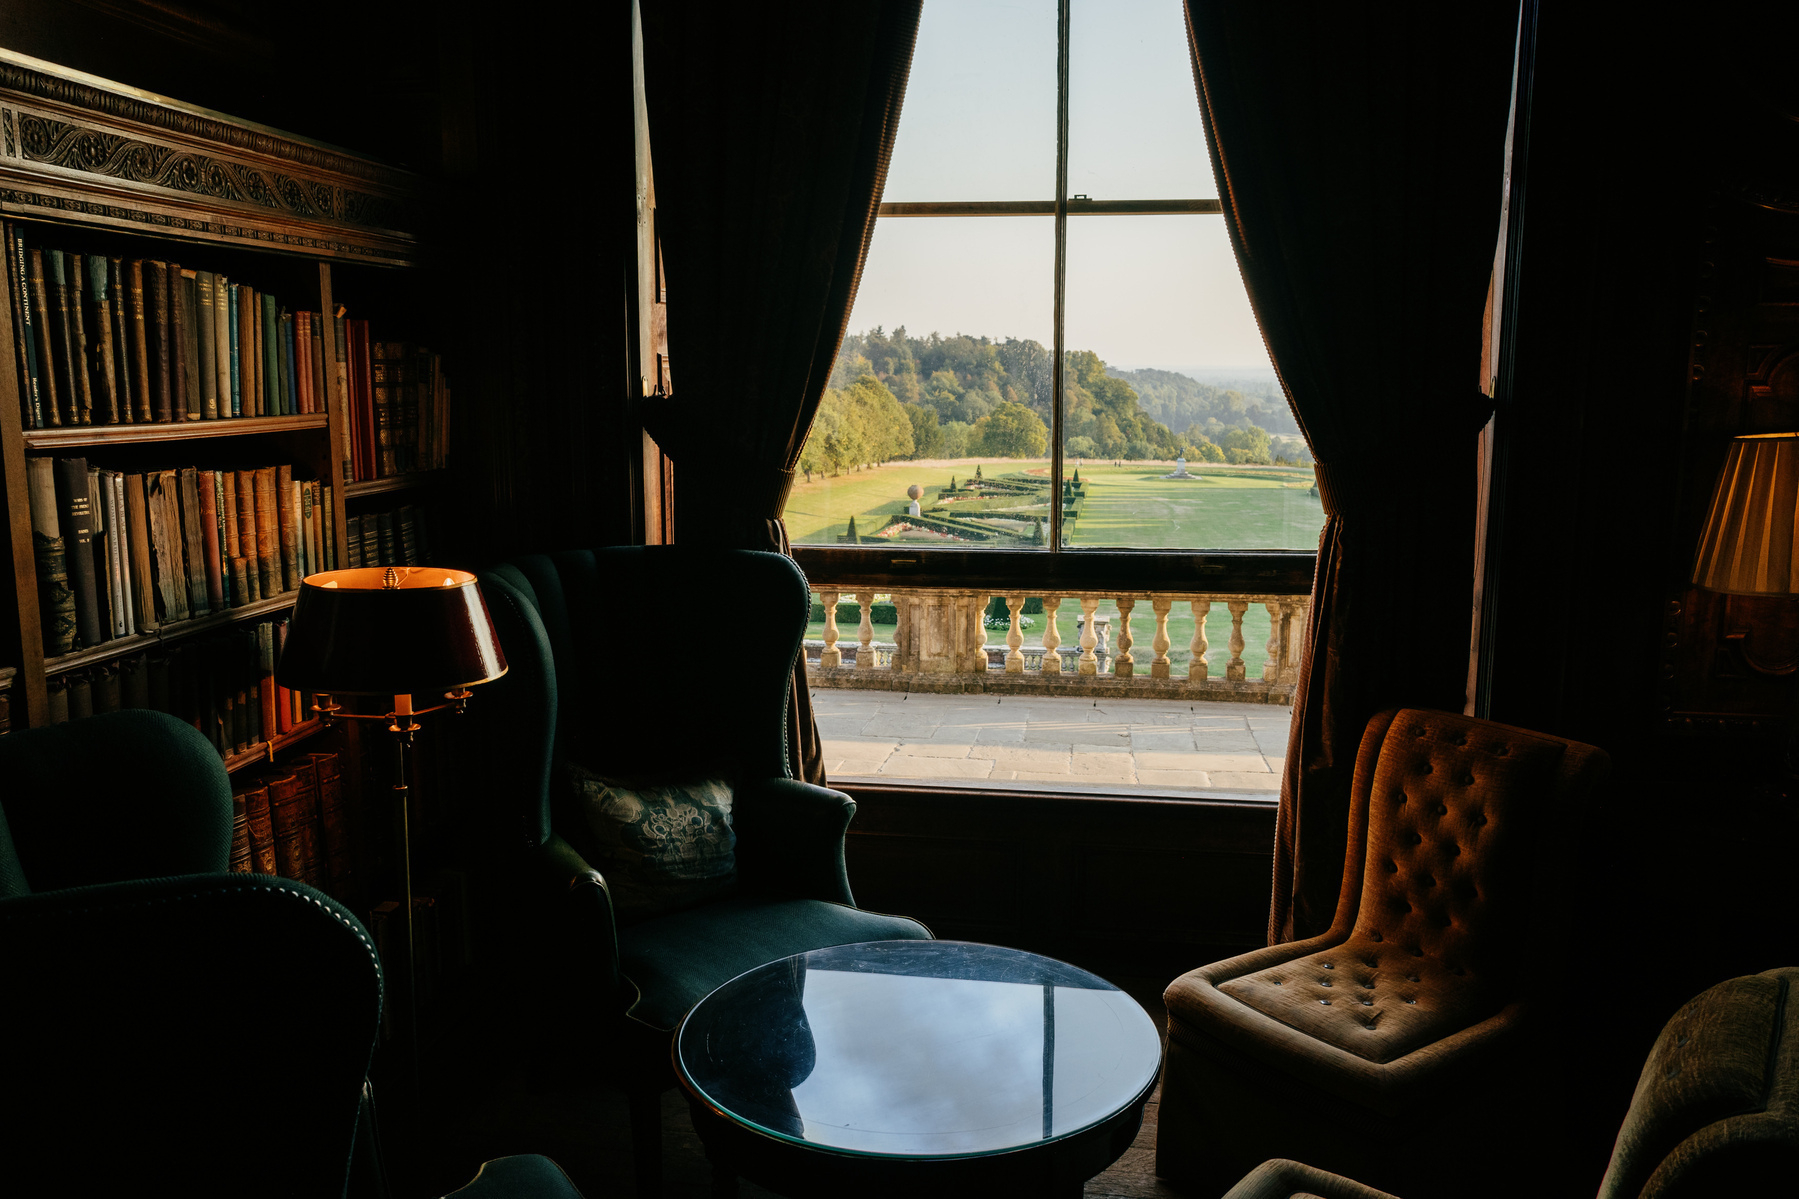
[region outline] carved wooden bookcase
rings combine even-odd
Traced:
[[[403,269],[416,265],[422,194],[416,177],[339,149],[0,50],[0,213],[41,245],[104,237],[114,253],[203,264],[211,257],[238,270],[261,261],[302,306],[325,314],[334,311],[333,264]],[[9,287],[0,293],[0,477],[4,477],[12,580],[0,642],[0,667],[15,666],[14,724],[42,725],[48,720],[47,679],[199,632],[284,611],[293,603],[293,592],[144,635],[129,636],[47,660],[43,650],[25,478],[26,458],[57,453],[147,455],[168,442],[165,462],[292,462],[301,472],[331,483],[338,559],[344,562],[346,402],[330,369],[325,372],[325,413],[140,424],[24,429]],[[332,320],[322,327],[325,362],[337,359]],[[266,744],[233,767],[279,747]],[[283,740],[312,731],[312,721]]]

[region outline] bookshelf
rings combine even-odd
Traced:
[[[46,656],[27,482],[28,462],[69,455],[120,473],[212,464],[290,464],[296,477],[330,484],[328,560],[347,566],[345,499],[432,484],[442,471],[350,483],[351,410],[335,315],[346,275],[357,295],[412,295],[405,279],[415,273],[422,198],[416,177],[348,151],[0,50],[0,216],[33,246],[100,258],[168,262],[252,284],[295,312],[324,314],[316,324],[323,369],[313,371],[310,394],[323,411],[29,429],[16,323],[19,293],[10,269],[0,293],[0,477],[6,491],[10,583],[0,588],[0,670],[11,669],[13,727],[48,723],[51,681],[221,630],[285,615],[296,595],[292,588],[187,620],[163,620],[155,631],[120,636]],[[318,721],[308,720],[226,759],[230,770],[252,765],[318,731]]]

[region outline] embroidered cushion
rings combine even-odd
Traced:
[[[732,827],[732,790],[726,782],[716,779],[656,785],[627,784],[603,778],[572,764],[566,769],[573,801],[591,838],[586,846],[577,846],[606,880],[618,919],[628,923],[689,908],[733,891],[736,883],[735,836]]]

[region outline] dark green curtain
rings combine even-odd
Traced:
[[[1360,738],[1370,717],[1387,706],[1462,709],[1469,651],[1478,432],[1492,410],[1478,386],[1482,314],[1498,229],[1517,8],[1513,5],[1363,4],[1309,9],[1187,0],[1188,26],[1196,79],[1227,227],[1272,360],[1315,458],[1325,513],[1277,825],[1269,942],[1309,937],[1330,927],[1341,883],[1350,785]]]
[[[642,0],[646,86],[658,220],[669,299],[669,350],[675,395],[646,413],[651,434],[677,464],[676,541],[787,552],[782,515],[801,448],[831,371],[852,305],[878,208],[916,39],[921,0],[691,6],[668,0]],[[822,783],[822,764],[802,664],[796,670],[789,743],[796,776]]]

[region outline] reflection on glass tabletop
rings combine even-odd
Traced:
[[[1067,1136],[1107,1119],[1145,1096],[1160,1067],[1160,1039],[1153,1021],[1130,996],[1095,975],[1052,959],[994,946],[948,941],[890,941],[833,947],[769,963],[728,982],[695,1006],[676,1033],[676,1065],[688,1090],[731,1120],[783,1139],[841,1153],[935,1157],[992,1154]]]

